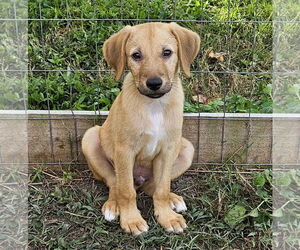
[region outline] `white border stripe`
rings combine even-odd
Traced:
[[[184,113],[184,117],[202,117],[221,118],[225,117],[226,118],[268,118],[268,119],[273,118],[300,118],[300,114],[289,114],[277,113],[273,114],[255,113],[250,113],[252,114],[246,113],[204,113]],[[27,110],[27,115],[50,115],[64,115],[77,115],[90,116],[101,115],[105,116],[109,114],[109,111],[78,111],[78,110],[71,112],[73,111],[67,110],[50,110],[50,112],[47,110]],[[26,115],[26,112],[23,110],[0,110],[0,115]]]

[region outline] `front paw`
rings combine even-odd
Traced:
[[[182,233],[185,228],[187,228],[186,222],[182,215],[176,213],[169,208],[164,209],[159,211],[156,211],[155,213],[157,220],[162,227],[168,232]]]
[[[119,215],[119,208],[116,201],[110,199],[106,201],[102,207],[102,213],[107,221],[112,221],[116,219]]]
[[[177,195],[173,193],[170,193],[170,195],[169,200],[171,209],[176,210],[176,212],[180,212],[188,210],[187,209],[186,205],[182,197]]]
[[[144,232],[147,232],[149,227],[148,226],[145,220],[143,219],[138,210],[136,211],[132,211],[124,213],[123,214],[121,210],[120,219],[120,223],[121,227],[124,231],[128,233],[132,233],[135,236],[137,236]]]

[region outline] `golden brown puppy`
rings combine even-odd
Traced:
[[[182,136],[183,110],[184,95],[179,74],[179,68],[183,70],[186,75],[190,76],[190,66],[199,51],[200,39],[197,34],[174,23],[147,23],[131,27],[127,26],[109,38],[104,44],[103,50],[105,59],[116,72],[116,80],[120,79],[127,64],[130,71],[125,78],[122,90],[113,104],[104,125],[90,128],[85,134],[82,141],[82,149],[89,166],[96,179],[104,181],[109,188],[109,198],[101,208],[106,220],[112,221],[120,214],[120,225],[127,232],[137,235],[148,230],[147,224],[141,216],[136,204],[136,189],[140,188],[146,193],[153,197],[155,215],[158,221],[167,231],[179,233],[187,227],[183,216],[177,213],[187,209],[182,197],[170,192],[171,180],[181,175],[190,167],[194,152],[192,144]]]

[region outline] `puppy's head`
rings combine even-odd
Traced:
[[[190,65],[195,58],[199,50],[200,42],[199,36],[195,33],[174,23],[147,23],[134,26],[127,26],[106,40],[103,47],[104,56],[109,65],[116,70],[116,80],[120,79],[127,65],[133,76],[136,86],[140,93],[151,98],[159,98],[170,91],[176,75],[180,66],[186,75],[190,77]]]

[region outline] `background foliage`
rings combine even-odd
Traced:
[[[72,109],[93,110],[97,109],[108,110],[119,91],[121,85],[113,79],[111,72],[72,72],[72,70],[101,70],[109,69],[103,59],[101,50],[103,42],[111,35],[126,25],[132,25],[144,22],[149,18],[159,20],[207,20],[216,22],[199,23],[186,21],[179,24],[195,31],[201,36],[201,51],[193,66],[193,70],[209,71],[262,72],[271,71],[272,59],[272,23],[254,23],[248,21],[255,20],[261,20],[268,21],[272,20],[272,6],[270,0],[223,1],[171,0],[135,1],[131,0],[125,1],[96,0],[92,1],[74,0],[63,1],[53,0],[43,1],[29,0],[29,18],[56,19],[43,21],[33,20],[29,22],[29,51],[30,69],[41,70],[70,70],[70,72],[31,72],[28,89],[29,93],[29,109]],[[216,112],[225,110],[229,112],[272,112],[271,85],[271,76],[267,74],[233,74],[211,73],[194,73],[191,79],[184,79],[186,97],[185,112]],[[227,20],[240,21],[231,23],[221,22]],[[115,20],[119,18],[127,19],[122,21]],[[69,21],[60,19],[76,19]],[[77,20],[83,18],[88,20]]]

